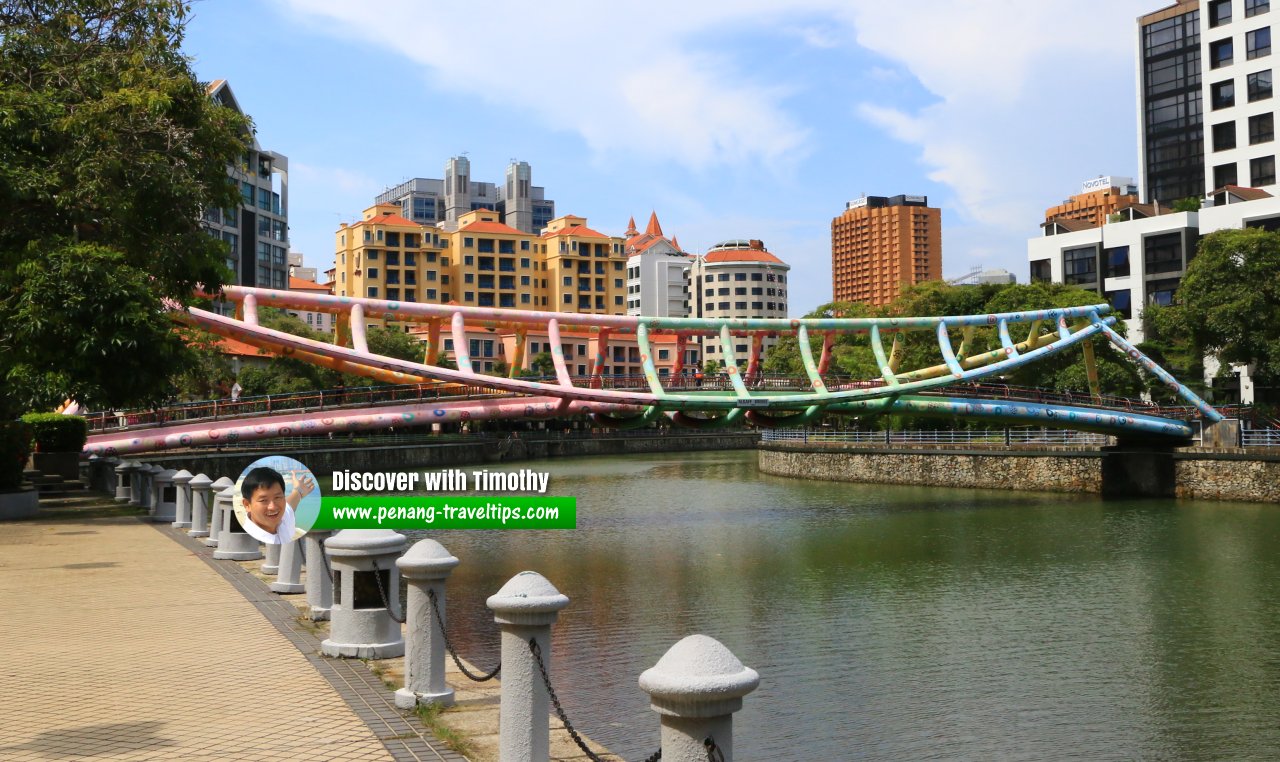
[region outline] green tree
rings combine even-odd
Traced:
[[[540,352],[533,357],[530,361],[530,367],[538,376],[547,377],[554,377],[556,373],[554,361],[549,352]]]
[[[1204,237],[1177,291],[1174,304],[1166,310],[1158,312],[1152,324],[1159,331],[1185,330],[1193,346],[1212,352],[1223,365],[1252,365],[1255,378],[1263,385],[1272,386],[1280,381],[1280,235],[1259,229],[1217,231]]]
[[[0,220],[0,407],[0,416],[8,417],[21,408],[49,408],[69,395],[94,408],[155,402],[171,394],[170,370],[192,360],[161,309],[163,299],[189,304],[198,284],[216,290],[228,277],[224,245],[206,234],[198,224],[203,209],[237,207],[240,197],[225,171],[246,149],[250,126],[244,118],[210,100],[179,49],[189,9],[181,0],[49,0],[0,3]]]
[[[372,353],[412,362],[422,363],[425,355],[425,348],[423,344],[404,331],[383,327],[374,327],[367,330],[366,336],[369,349]]]
[[[172,381],[179,395],[187,399],[205,400],[227,396],[236,379],[230,359],[221,351],[221,337],[201,330],[183,329],[180,334],[191,352],[192,362],[177,373],[173,374]]]
[[[284,394],[336,387],[345,381],[338,372],[289,357],[275,356],[263,367],[253,367],[242,370],[238,379],[246,396],[264,394]],[[297,318],[280,309],[262,307],[259,311],[259,322],[263,327],[326,343],[329,337],[314,330]],[[353,376],[350,385],[366,386],[372,384],[370,380]]]

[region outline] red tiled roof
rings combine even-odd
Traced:
[[[357,221],[351,224],[352,227],[364,224],[380,224],[418,227],[422,226],[405,218],[398,214],[388,213]]]
[[[583,225],[576,225],[571,227],[563,228],[557,231],[544,233],[542,237],[547,238],[563,236],[592,237],[608,239],[610,237],[598,232]]]
[[[288,289],[296,291],[313,291],[327,293],[331,293],[331,286],[326,284],[319,284],[315,282],[291,276],[290,275]]]
[[[660,225],[655,211],[653,210],[645,232],[650,235],[663,236],[663,232]]]
[[[1095,223],[1089,220],[1079,220],[1060,217],[1056,217],[1045,221],[1041,226],[1042,228],[1054,225],[1061,227],[1070,232],[1074,232],[1092,229],[1098,227]],[[1132,204],[1117,206],[1117,211],[1131,207],[1137,208],[1141,211],[1144,205]]]
[[[726,249],[713,251],[705,255],[704,260],[709,263],[736,262],[768,262],[780,264],[786,264],[777,257],[769,252],[758,249]]]
[[[498,222],[481,220],[470,223],[458,230],[472,232],[517,235],[527,235],[518,230]]]
[[[1250,187],[1231,185],[1227,185],[1222,188],[1214,190],[1210,195],[1216,194],[1220,192],[1227,192],[1240,198],[1246,200],[1255,200],[1263,198],[1270,198],[1271,194],[1264,190]]]

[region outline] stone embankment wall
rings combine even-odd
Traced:
[[[319,476],[338,470],[370,471],[403,468],[435,468],[531,460],[542,458],[640,453],[706,451],[754,449],[759,437],[753,432],[719,434],[676,434],[653,436],[625,435],[613,437],[606,435],[586,438],[455,441],[432,444],[407,444],[376,446],[342,446],[339,441],[310,448],[231,450],[221,452],[206,450],[167,453],[153,457],[139,456],[138,460],[201,473],[237,475],[255,460],[269,455],[284,454],[297,459]]]
[[[1236,449],[1226,450],[1183,450],[1174,455],[1177,498],[1280,503],[1280,453],[1259,448]]]
[[[1124,496],[1176,497],[1189,499],[1280,503],[1280,454],[1263,449],[1217,449],[1186,448],[1175,450],[1112,447],[1104,449],[1056,447],[976,449],[971,446],[897,446],[889,447],[784,443],[769,443],[759,446],[759,468],[764,473],[806,479],[908,485],[1085,493]]]
[[[853,448],[803,444],[761,444],[758,469],[768,474],[801,478],[888,484],[1086,493],[1102,493],[1102,455],[1097,449],[1040,447],[1033,449],[980,450],[969,447],[924,446],[864,447]]]

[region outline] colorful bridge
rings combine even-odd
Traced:
[[[885,318],[753,319],[731,320],[594,315],[397,302],[229,286],[222,296],[236,305],[235,318],[195,308],[172,313],[177,320],[281,355],[394,384],[427,385],[433,393],[412,402],[391,400],[376,407],[260,412],[250,417],[215,417],[181,422],[162,421],[90,434],[87,453],[121,454],[276,437],[490,419],[540,419],[586,414],[605,427],[643,426],[664,415],[681,427],[708,428],[746,423],[763,427],[802,425],[825,413],[868,415],[891,413],[960,417],[1106,433],[1123,437],[1185,439],[1192,435],[1189,416],[1216,423],[1223,416],[1116,333],[1107,305],[983,315]],[[1080,402],[973,395],[974,384],[1077,346],[1082,351],[1091,394]],[[1093,341],[1105,339],[1187,401],[1189,407],[1175,414],[1118,409],[1100,394]],[[368,349],[365,321],[371,317],[425,325],[424,361],[419,363],[373,354]],[[257,309],[262,306],[336,314],[336,343],[311,340],[259,325]],[[507,377],[478,373],[468,353],[467,326],[515,334],[515,350]],[[829,373],[837,338],[845,333],[865,337],[881,369],[880,379],[853,381]],[[697,337],[716,337],[723,350],[727,382],[697,386],[682,372],[686,346]],[[760,369],[765,338],[794,335],[806,374],[798,379],[765,378]],[[602,374],[610,340],[625,338],[638,344],[643,378],[617,379]],[[596,337],[597,348],[588,375],[571,376],[562,351],[562,331],[586,332]],[[514,374],[524,363],[529,334],[546,335],[555,369],[555,379],[521,379]],[[906,334],[928,332],[936,341],[939,363],[916,369],[902,369]],[[653,345],[656,336],[674,337],[676,364],[665,377],[655,367]],[[978,330],[994,330],[1000,347],[971,354]],[[452,337],[455,368],[441,367],[442,334]],[[735,338],[750,344],[744,358],[735,351]]]

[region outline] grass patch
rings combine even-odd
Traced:
[[[439,739],[455,752],[465,757],[469,757],[473,751],[469,742],[465,737],[446,725],[440,717],[446,711],[442,704],[435,703],[430,704],[419,704],[415,710],[422,723]]]

